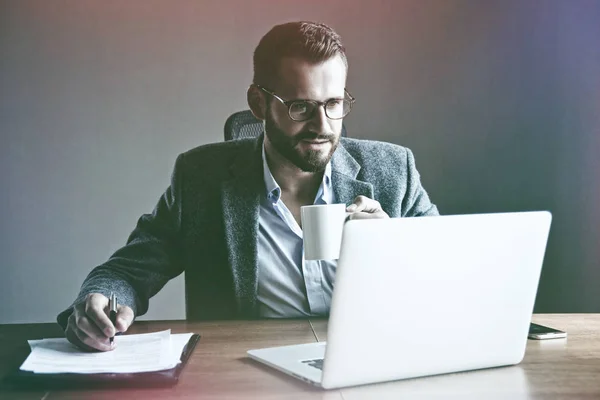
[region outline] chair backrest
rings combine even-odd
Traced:
[[[242,111],[236,112],[227,118],[224,128],[224,137],[225,141],[237,139],[258,137],[263,131],[263,122],[255,117],[250,110],[246,110]],[[342,124],[342,136],[346,138],[346,129],[344,124]]]

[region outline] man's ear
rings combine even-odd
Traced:
[[[264,97],[258,88],[254,85],[250,85],[247,91],[247,100],[249,107],[253,114],[256,118],[261,120],[265,120],[266,110],[266,103]]]

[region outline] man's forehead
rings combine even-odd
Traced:
[[[346,83],[347,68],[340,56],[335,56],[323,62],[314,63],[300,58],[287,57],[281,60],[279,66],[279,70],[277,75],[275,91],[282,96],[289,98],[303,98],[319,100],[324,100],[330,98],[343,96]]]

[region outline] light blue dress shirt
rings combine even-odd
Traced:
[[[317,316],[323,316],[329,313],[337,263],[336,261],[314,260],[305,260],[303,254],[303,233],[292,214],[281,199],[281,189],[273,177],[267,163],[264,145],[262,152],[264,179],[266,191],[261,197],[259,217],[258,248],[258,297],[260,317],[275,318],[287,318]],[[331,180],[331,162],[326,167],[322,182],[315,197],[314,204],[333,204],[335,200]]]

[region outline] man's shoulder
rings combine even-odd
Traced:
[[[206,144],[195,147],[181,154],[180,157],[186,165],[203,166],[212,166],[217,167],[231,164],[240,154],[250,154],[260,146],[259,138],[247,138]]]
[[[258,138],[248,138],[244,139],[238,139],[221,142],[217,142],[200,145],[194,148],[190,149],[183,153],[184,157],[190,159],[207,156],[211,157],[221,155],[230,154],[236,154],[240,152],[248,151],[256,147],[257,145]]]
[[[379,163],[394,162],[394,163],[406,161],[408,154],[410,151],[407,147],[383,141],[361,139],[349,138],[342,138],[341,143],[345,150],[360,163]]]

